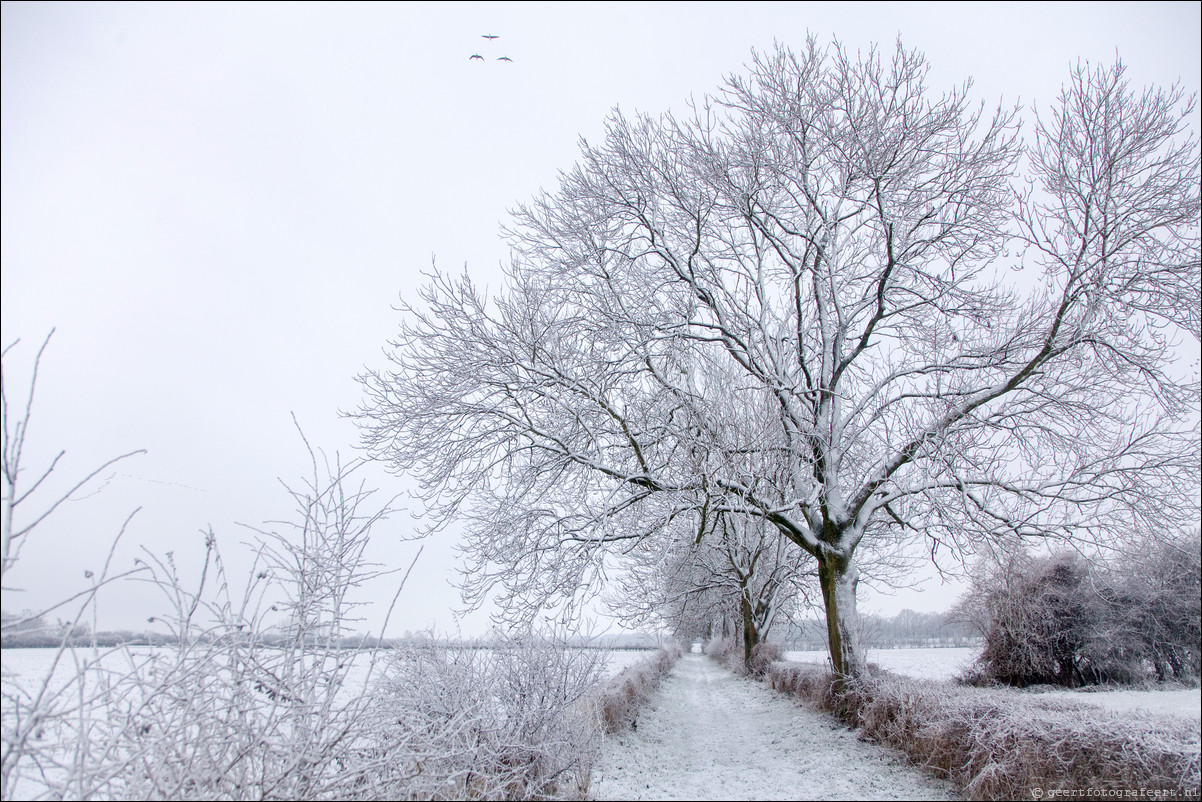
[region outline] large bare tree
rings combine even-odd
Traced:
[[[1020,137],[1018,111],[970,103],[969,85],[938,95],[925,88],[926,61],[904,48],[858,56],[810,41],[799,53],[778,47],[682,118],[612,115],[603,144],[582,144],[582,158],[557,187],[518,209],[509,235],[514,257],[505,289],[489,299],[469,280],[434,272],[391,345],[392,368],[363,376],[367,399],[357,414],[367,449],[421,479],[435,523],[468,518],[471,589],[527,611],[580,596],[614,564],[606,557],[687,517],[703,539],[718,515],[748,515],[768,523],[814,561],[823,595],[833,667],[839,676],[856,675],[865,664],[856,643],[858,556],[865,540],[905,537],[954,551],[996,537],[1123,538],[1138,530],[1174,529],[1198,520],[1198,382],[1174,371],[1174,338],[1199,338],[1199,167],[1197,139],[1187,123],[1195,105],[1176,88],[1132,92],[1120,65],[1072,69],[1058,106]]]

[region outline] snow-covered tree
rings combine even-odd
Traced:
[[[1178,88],[1133,91],[1121,66],[1074,68],[1056,108],[1023,141],[1017,111],[973,105],[967,84],[941,95],[926,88],[923,55],[903,49],[859,55],[811,42],[754,56],[747,76],[736,76],[684,117],[611,115],[602,144],[583,143],[581,161],[550,191],[519,208],[509,232],[513,255],[507,287],[489,299],[468,279],[433,273],[391,345],[392,368],[363,376],[366,399],[357,416],[369,451],[421,479],[435,521],[470,519],[471,587],[527,612],[587,594],[617,553],[687,517],[705,538],[716,515],[753,516],[773,527],[809,559],[819,578],[834,669],[845,677],[862,671],[854,611],[863,543],[900,536],[955,551],[996,537],[1092,539],[1175,529],[1198,518],[1197,381],[1173,373],[1174,337],[1199,337],[1199,168],[1197,140],[1187,121],[1194,105]],[[1012,269],[1032,278],[1015,284]]]
[[[809,591],[816,587],[807,557],[759,517],[733,514],[716,515],[712,528],[700,537],[688,527],[677,526],[676,538],[662,545],[649,538],[632,550],[620,577],[614,606],[637,619],[655,617],[667,623],[676,634],[689,639],[733,635],[741,642],[744,664],[750,665],[753,648],[767,637],[775,622],[785,620],[809,603]]]
[[[1138,549],[1120,550],[1088,560],[1076,552],[1064,550],[1050,554],[1036,554],[1016,545],[977,567],[971,587],[953,614],[972,625],[985,639],[984,649],[969,675],[975,679],[1016,685],[1045,684],[1073,685],[1172,679],[1188,682],[1196,681],[1202,661],[1202,616],[1199,593],[1202,571],[1198,534],[1151,537],[1137,541]]]

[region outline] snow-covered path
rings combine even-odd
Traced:
[[[704,655],[686,654],[663,682],[655,699],[640,715],[636,730],[609,737],[591,789],[597,800],[749,800],[900,799],[945,800],[957,798],[949,784],[927,776],[887,750],[863,742],[833,718],[810,710],[758,682],[732,675]]]

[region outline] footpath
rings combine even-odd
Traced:
[[[636,727],[608,738],[593,777],[591,797],[600,800],[958,800],[951,785],[914,768],[896,753],[859,740],[856,733],[826,714],[818,713],[756,681],[734,675],[703,655],[685,654],[662,684],[650,705],[642,711]]]

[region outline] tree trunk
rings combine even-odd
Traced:
[[[753,607],[745,587],[740,596],[740,601],[743,623],[742,629],[744,652],[744,665],[749,671],[751,668],[752,651],[759,641],[760,634],[756,624]]]
[[[865,663],[858,639],[858,617],[856,609],[856,586],[858,582],[858,569],[853,558],[836,555],[824,554],[818,558],[819,579],[823,597],[827,626],[829,649],[836,682],[836,691],[842,690],[845,680],[857,677],[865,671]]]

